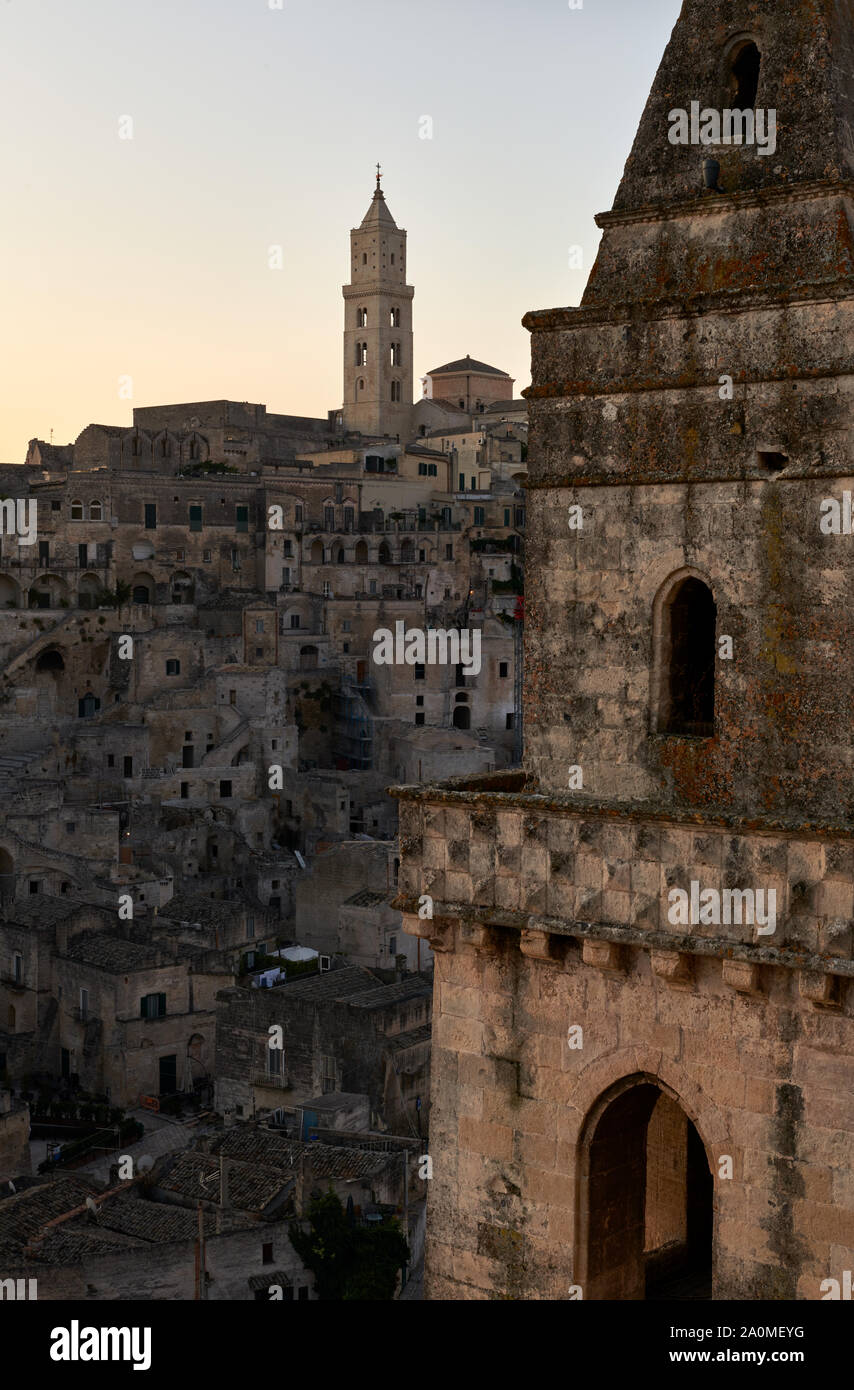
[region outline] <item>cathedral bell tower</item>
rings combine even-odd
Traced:
[[[409,435],[413,402],[413,357],[412,304],[415,288],[406,284],[406,231],[398,228],[386,204],[378,164],[374,196],[360,227],[351,231],[351,282],[342,288],[345,305],[344,354],[344,427],[370,436],[387,436],[405,441]]]

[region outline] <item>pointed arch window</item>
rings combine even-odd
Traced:
[[[89,505],[89,520],[98,521],[102,520],[102,505],[100,500],[92,500]]]
[[[400,326],[400,310],[397,306],[390,310],[390,327],[395,328]]]
[[[368,312],[366,308],[359,308],[357,311],[357,325],[361,328],[368,328]]]
[[[751,40],[738,45],[730,56],[730,86],[733,97],[733,106],[740,110],[754,109],[756,105],[761,64],[761,54],[756,44]]]

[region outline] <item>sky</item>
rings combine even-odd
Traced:
[[[593,215],[610,207],[680,0],[523,0],[109,0],[0,0],[0,462],[22,463],[31,437],[68,443],[90,422],[131,425],[133,406],[222,399],[265,403],[272,412],[322,416],[342,402],[343,284],[349,275],[349,233],[368,209],[380,160],[388,209],[408,234],[408,281],[414,285],[415,393],[425,372],[468,353],[512,374],[517,395],[530,381],[529,336],[520,323],[527,310],[578,304],[600,238]],[[570,268],[571,247],[583,247],[583,270]],[[281,270],[270,267],[272,247],[281,247]]]

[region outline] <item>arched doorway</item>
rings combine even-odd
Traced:
[[[579,1189],[583,1196],[579,1227],[584,1248],[580,1262],[585,1299],[597,1301],[711,1299],[712,1281],[714,1185],[703,1140],[677,1098],[651,1077],[641,1075],[624,1079],[603,1096],[591,1112],[582,1141]]]

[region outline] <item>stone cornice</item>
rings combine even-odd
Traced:
[[[854,298],[854,279],[842,279],[831,283],[820,282],[808,283],[793,289],[765,291],[737,290],[698,295],[690,300],[621,301],[613,304],[555,308],[528,312],[522,318],[522,326],[535,333],[600,326],[607,327],[649,322],[707,317],[711,314],[738,314],[771,308],[785,310],[797,305],[816,305]],[[524,388],[521,395],[527,399],[535,399],[548,388],[532,387]]]
[[[425,934],[438,922],[446,928],[451,921],[469,927],[476,926],[522,932],[535,932],[555,937],[602,942],[645,950],[713,958],[849,978],[854,978],[854,960],[785,948],[772,947],[692,934],[680,935],[635,927],[557,919],[518,911],[483,906],[433,901],[434,920],[423,923]],[[399,894],[391,907],[417,918],[420,899]]]
[[[472,810],[518,811],[562,816],[585,820],[601,819],[616,822],[645,822],[705,830],[721,829],[737,833],[823,839],[854,839],[854,823],[772,818],[768,816],[740,816],[712,810],[695,811],[685,808],[668,808],[653,803],[631,802],[625,803],[521,790],[493,790],[488,787],[489,775],[475,779],[481,785],[466,790],[464,778],[430,786],[406,785],[391,786],[386,789],[388,795],[402,801]],[[517,773],[493,774],[496,781],[513,777],[521,782],[525,774]]]
[[[595,216],[596,225],[602,229],[613,226],[676,220],[686,216],[717,215],[764,207],[782,202],[813,201],[818,198],[841,196],[854,197],[854,180],[811,180],[796,184],[781,184],[747,191],[718,194],[700,194],[692,198],[643,205],[636,209],[603,212]]]

